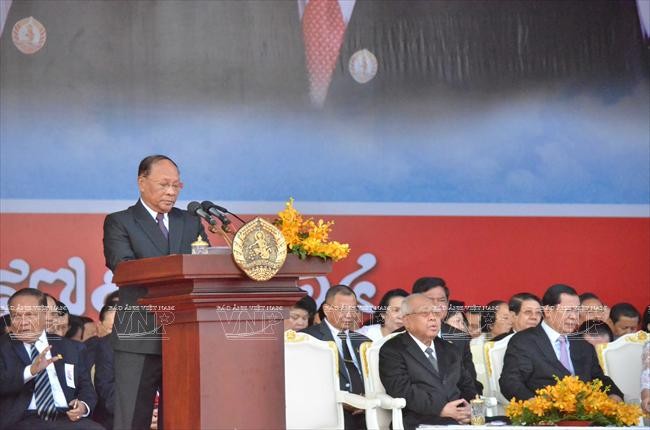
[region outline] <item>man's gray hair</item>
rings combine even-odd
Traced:
[[[401,308],[401,312],[402,316],[406,316],[415,312],[411,303],[419,298],[423,298],[429,301],[431,300],[428,297],[421,293],[415,293],[408,296],[402,301]]]

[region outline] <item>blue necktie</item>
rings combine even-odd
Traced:
[[[46,368],[37,374],[35,378],[35,389],[34,394],[37,411],[37,415],[42,419],[46,421],[56,420],[56,408],[52,391]],[[38,350],[36,349],[35,345],[31,345],[31,350],[30,355],[33,362],[39,354]]]

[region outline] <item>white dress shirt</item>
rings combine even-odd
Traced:
[[[328,320],[324,319],[326,324],[330,330],[335,341],[339,352],[342,356],[342,340],[338,337],[338,333],[343,330],[340,330],[330,324]],[[357,360],[356,355],[352,346],[350,335],[350,330],[344,330],[346,334],[347,344],[355,366],[359,371],[361,376],[361,368]]]
[[[51,387],[55,405],[58,408],[66,409],[69,407],[64,394],[55,369],[54,363],[50,363],[45,370],[47,373]],[[49,345],[45,331],[43,331],[40,336],[34,344],[39,354]],[[23,374],[24,384],[35,378],[37,376],[31,374],[31,364],[25,367]],[[33,395],[27,410],[36,410],[35,394]],[[22,342],[28,355],[31,359],[31,344]],[[90,409],[86,403],[81,401],[86,407],[86,413],[84,417],[89,415]],[[52,358],[50,350],[45,354],[45,358],[50,359]]]
[[[544,321],[542,321],[541,325],[552,345],[555,352],[557,358],[560,360],[560,345],[559,338],[563,335],[556,331],[552,328]],[[566,345],[569,362],[570,369],[568,369],[572,375],[575,375],[573,364],[571,359],[570,348],[570,344],[567,337],[566,342]],[[566,337],[568,336],[564,335],[566,339]]]
[[[356,332],[362,334],[367,337],[370,338],[373,342],[381,340],[384,336],[381,330],[381,324],[371,324],[373,325],[368,325],[360,327]]]
[[[157,223],[157,218],[158,212],[151,209],[141,198],[140,200],[141,202],[147,211]],[[169,218],[168,213],[164,213],[163,218],[163,222],[168,231],[169,231]]]
[[[425,344],[418,339],[410,333],[408,333],[411,337],[416,343],[422,351],[425,356],[425,358],[429,359],[429,357],[426,351],[427,348],[431,348],[433,357],[437,360],[437,355],[435,350],[435,346],[433,341],[428,345]]]

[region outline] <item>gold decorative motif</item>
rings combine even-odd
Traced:
[[[299,333],[292,330],[288,330],[284,332],[284,337],[285,343],[297,343],[309,341],[320,343],[322,342],[326,344],[332,354],[336,373],[337,375],[339,371],[339,354],[338,349],[334,341],[322,341],[317,339],[312,336],[305,333]]]
[[[293,343],[300,342],[305,340],[304,334],[298,337],[298,333],[293,330],[288,330],[284,332],[285,342]]]
[[[608,344],[599,344],[595,346],[595,347],[597,354],[598,361],[601,368],[605,374],[606,376],[608,373],[605,365],[604,354],[604,350],[607,345]]]
[[[610,373],[607,368],[605,355],[606,351],[610,351],[612,348],[616,349],[622,346],[622,343],[633,343],[644,344],[649,338],[648,334],[643,331],[638,331],[638,332],[625,335],[612,342],[596,345],[596,350],[599,363],[606,376],[610,376]]]
[[[335,371],[336,374],[340,373],[339,372],[339,352],[335,342],[333,341],[327,341],[328,346],[330,349],[334,357]]]
[[[629,334],[625,336],[625,340],[628,342],[639,343],[645,343],[648,339],[648,334],[643,331],[639,331],[633,334]]]
[[[233,257],[237,265],[252,279],[258,281],[266,281],[272,278],[281,268],[287,256],[287,247],[286,242],[280,230],[264,219],[257,217],[240,228],[234,238],[232,246],[233,250]]]
[[[209,243],[202,239],[201,235],[198,235],[197,240],[191,243],[191,248],[192,254],[196,255],[197,254],[207,254],[208,252]]]
[[[488,376],[492,377],[493,370],[491,365],[490,354],[489,355],[490,350],[494,347],[495,342],[493,341],[488,341],[484,343],[484,348],[485,362],[488,373]]]
[[[365,379],[370,377],[369,372],[369,363],[368,356],[367,356],[369,348],[372,346],[372,342],[368,341],[361,343],[360,350],[360,354],[362,363],[364,378]]]

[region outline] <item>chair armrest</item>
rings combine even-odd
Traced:
[[[338,391],[336,396],[337,402],[347,404],[358,409],[371,409],[376,408],[380,406],[380,399],[369,399],[363,396],[347,392],[348,391]]]
[[[386,394],[379,393],[375,396],[380,402],[380,407],[383,409],[403,409],[406,405],[406,400],[403,398],[394,398]]]

